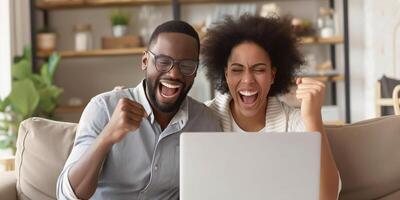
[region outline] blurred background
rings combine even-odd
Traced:
[[[246,13],[267,17],[277,15],[292,15],[292,23],[300,42],[300,47],[307,61],[297,76],[313,77],[325,82],[327,86],[323,116],[325,123],[342,124],[361,120],[384,114],[393,114],[391,97],[393,88],[384,88],[376,82],[383,77],[383,85],[396,85],[400,75],[400,64],[398,60],[400,49],[400,2],[395,0],[376,1],[372,0],[281,0],[277,1],[199,0],[2,0],[0,8],[0,53],[0,89],[1,93],[0,120],[4,122],[2,131],[8,134],[16,131],[19,121],[31,116],[42,116],[61,121],[78,122],[82,111],[89,100],[97,94],[108,91],[119,85],[130,87],[136,86],[143,78],[144,74],[140,68],[140,59],[145,49],[150,35],[156,26],[165,21],[176,19],[187,21],[195,27],[201,37],[206,33],[207,29],[227,15],[236,16]],[[190,95],[202,102],[213,98],[215,92],[201,66]],[[1,143],[0,148],[9,149],[16,137],[9,137],[4,134],[0,138]],[[280,97],[293,106],[298,105],[292,93]],[[18,112],[12,109],[19,107]]]

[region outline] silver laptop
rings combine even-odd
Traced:
[[[264,200],[268,199],[275,200],[319,200],[320,158],[321,135],[317,133],[269,133],[255,134],[233,133],[183,133],[180,137],[180,199],[185,200]]]

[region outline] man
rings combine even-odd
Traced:
[[[196,75],[200,45],[199,38],[195,30],[185,22],[177,21],[169,21],[157,27],[150,38],[149,47],[142,57],[142,68],[146,73],[145,79],[136,87],[101,94],[93,98],[83,112],[72,151],[58,180],[57,187],[57,199],[179,199],[179,136],[181,132],[190,131],[221,131],[218,120],[207,107],[187,96]]]

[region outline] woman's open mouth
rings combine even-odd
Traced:
[[[257,99],[258,96],[258,92],[257,91],[241,90],[243,91],[239,91],[239,94],[240,98],[245,105],[251,105],[255,103]]]

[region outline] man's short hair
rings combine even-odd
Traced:
[[[172,20],[164,23],[158,26],[153,32],[150,38],[149,43],[149,48],[156,42],[159,35],[159,34],[164,33],[182,33],[192,37],[196,40],[197,45],[198,49],[198,53],[200,50],[200,40],[198,34],[194,28],[189,24],[183,21],[176,20]]]

